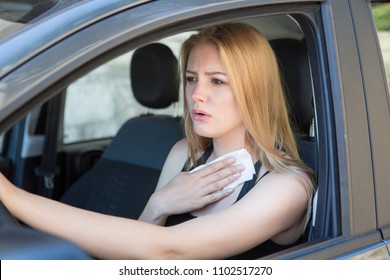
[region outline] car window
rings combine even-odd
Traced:
[[[382,52],[384,63],[388,84],[390,89],[390,3],[373,3],[372,6],[373,15],[378,34],[379,41]]]
[[[291,112],[291,117],[296,134],[298,147],[303,160],[317,175],[321,192],[318,196],[318,202],[317,213],[323,214],[320,218],[314,219],[312,224],[316,226],[316,235],[309,238],[314,239],[318,237],[334,237],[340,235],[340,228],[337,217],[341,213],[337,197],[339,187],[337,177],[332,175],[332,180],[328,180],[327,169],[328,159],[323,155],[334,151],[326,143],[325,137],[332,137],[333,131],[323,128],[323,124],[316,117],[314,106],[318,110],[325,110],[325,103],[322,99],[321,72],[320,66],[322,57],[318,56],[318,44],[314,30],[310,28],[307,19],[294,14],[271,15],[239,19],[260,29],[269,41],[277,56],[282,72],[284,88]],[[71,146],[71,144],[114,137],[123,123],[130,118],[147,112],[147,108],[139,104],[134,98],[130,82],[130,65],[133,49],[91,71],[68,86],[65,101],[63,128],[63,144]],[[183,32],[158,41],[169,46],[178,57],[180,45],[192,32]],[[165,109],[160,113],[182,115],[179,109],[183,108],[181,99],[177,106]],[[327,192],[330,187],[329,204],[324,197]],[[320,145],[324,147],[321,155],[316,147]],[[332,210],[325,213],[325,208],[329,209],[329,205]],[[328,118],[326,123],[332,123],[332,119]],[[195,30],[197,26],[191,27]],[[332,226],[328,227],[331,222]]]
[[[8,0],[6,1],[0,1],[0,37],[3,37],[5,34],[13,32],[17,29],[22,27],[22,25],[31,21],[55,6],[60,0],[45,0],[41,1],[27,0]]]
[[[151,113],[175,115],[182,115],[181,109],[183,106],[176,104],[165,109],[148,109],[137,102],[133,95],[130,80],[130,62],[132,57],[133,51],[132,51],[112,60],[89,73],[72,84],[68,87],[66,96],[63,128],[64,144],[107,138],[113,137],[116,133],[121,125],[128,119],[132,117],[147,113]],[[171,48],[174,54],[178,57],[181,43],[188,37],[190,33],[187,32],[169,37],[159,41]]]

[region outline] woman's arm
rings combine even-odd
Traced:
[[[290,243],[299,236],[302,230],[301,226],[308,199],[306,191],[299,183],[287,176],[272,173],[261,180],[248,194],[235,204],[219,212],[200,217],[179,225],[167,228],[133,220],[100,214],[76,208],[48,199],[28,193],[12,185],[4,176],[0,175],[0,199],[16,218],[35,228],[67,239],[77,244],[98,258],[115,259],[212,259],[224,258],[245,251],[270,238],[278,238],[279,242]]]
[[[0,173],[0,200],[15,217],[33,228],[61,237],[79,245],[82,248],[95,257],[102,259],[164,259],[169,258],[171,250],[164,241],[168,236],[166,228],[134,220],[102,214],[78,208],[71,206],[27,192],[15,186],[11,183]]]
[[[0,200],[15,217],[33,228],[59,236],[69,240],[79,245],[95,256],[103,258],[119,258],[118,252],[124,251],[116,245],[115,239],[121,240],[125,240],[123,235],[128,234],[134,230],[128,231],[127,227],[134,227],[135,230],[142,230],[143,225],[139,222],[139,226],[132,226],[133,221],[112,217],[83,210],[70,206],[36,195],[27,192],[14,186],[0,173]]]
[[[156,190],[149,200],[142,214],[140,215],[139,220],[159,225],[164,225],[169,215],[185,213],[202,208],[207,205],[223,198],[232,193],[232,190],[223,190],[223,187],[238,179],[242,170],[243,166],[240,165],[234,166],[234,157],[221,162],[216,163],[202,170],[193,173],[181,172],[187,158],[188,145],[186,140],[184,139],[174,145],[168,156],[163,168]]]
[[[273,172],[257,182],[257,185],[241,199],[229,207],[214,213],[205,215],[173,227],[170,233],[171,242],[185,240],[185,248],[177,248],[174,255],[178,259],[218,259],[230,257],[246,251],[270,239],[279,244],[291,244],[300,238],[304,230],[307,206],[309,198],[305,187],[294,177]]]

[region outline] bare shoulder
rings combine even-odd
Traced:
[[[176,143],[175,144],[170,151],[165,162],[164,169],[166,164],[170,164],[168,165],[180,163],[178,164],[183,165],[187,159],[188,155],[188,143],[187,139],[183,138]]]
[[[168,155],[164,164],[156,189],[158,189],[164,186],[175,176],[180,173],[187,159],[188,155],[188,142],[185,138],[180,140],[173,146]]]
[[[304,229],[309,198],[308,192],[303,184],[299,179],[292,175],[286,174],[282,174],[275,172],[271,172],[261,179],[252,190],[239,201],[245,210],[246,215],[251,216],[253,221],[257,221],[259,226],[268,227],[268,237],[274,241],[281,244],[288,244],[296,241],[301,235]]]
[[[172,147],[171,152],[179,153],[183,153],[187,154],[188,150],[188,140],[185,138],[184,138],[180,140]]]
[[[300,190],[304,193],[306,193],[305,189],[306,189],[300,179],[293,175],[287,174],[282,174],[278,172],[272,171],[270,173],[258,182],[256,186],[258,185],[261,186],[266,186],[273,185],[276,187],[274,188],[279,188],[283,189],[283,191],[291,192],[292,191],[294,192]]]
[[[301,206],[305,208],[308,202],[309,197],[306,188],[300,179],[290,174],[283,174],[273,171],[259,181],[253,189],[253,194],[265,195],[276,202],[285,204],[286,205],[290,205]]]

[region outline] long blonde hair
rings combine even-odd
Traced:
[[[212,27],[208,27],[193,35],[182,44],[181,57],[182,77],[184,81],[188,58],[192,49],[200,45],[210,43],[215,44],[219,51],[221,61],[225,69],[241,115],[243,123],[246,129],[245,146],[252,154],[256,154],[267,168],[281,173],[293,175],[306,186],[310,199],[315,186],[314,174],[303,162],[300,158],[289,119],[288,111],[282,86],[280,74],[276,57],[266,38],[255,28],[247,24],[241,23],[227,23]],[[189,143],[189,157],[192,164],[196,164],[196,157],[198,153],[205,150],[211,143],[213,139],[200,136],[194,132],[193,125],[188,106],[185,101],[184,108],[184,123],[186,135]]]

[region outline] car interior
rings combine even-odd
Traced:
[[[174,144],[184,137],[181,125],[180,118],[167,115],[144,114],[130,119],[123,124],[114,138],[90,170],[77,180],[61,198],[62,202],[85,209],[136,219],[138,218],[155,188],[166,157]],[[178,100],[179,85],[176,73],[177,59],[167,46],[159,43],[152,43],[136,50],[131,61],[131,76],[133,93],[138,102],[149,108],[165,108]],[[131,203],[127,203],[130,197],[137,198]]]
[[[126,94],[133,96],[138,106],[148,110],[144,113],[135,115],[125,120],[113,137],[64,144],[63,119],[67,88],[65,88],[42,106],[35,109],[3,136],[2,171],[9,175],[17,185],[25,186],[28,191],[56,199],[68,204],[98,212],[137,219],[148,199],[153,192],[166,157],[172,146],[184,136],[180,114],[167,112],[166,108],[178,106],[183,103],[177,69],[178,65],[178,57],[163,39],[142,45],[133,52],[127,66],[129,71],[126,77],[131,85]],[[275,52],[281,69],[286,96],[290,109],[292,123],[296,136],[298,148],[303,161],[319,175],[315,106],[313,82],[313,71],[306,39],[296,19],[289,15],[273,15],[275,16],[257,17],[243,20],[259,28],[265,34]],[[313,232],[316,225],[315,218],[306,231],[304,242],[314,239]],[[333,233],[330,232],[320,237],[331,238]],[[162,113],[157,113],[160,109],[164,109]],[[56,113],[58,118],[52,118]]]

